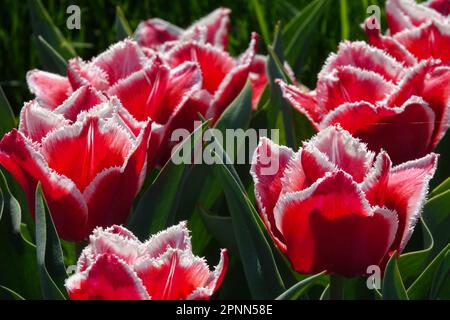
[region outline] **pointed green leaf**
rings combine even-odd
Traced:
[[[42,63],[47,70],[53,72],[60,72],[60,67],[59,63],[55,62],[55,58],[49,52],[49,46],[61,55],[64,61],[76,56],[76,52],[69,42],[64,37],[59,28],[54,24],[53,20],[45,8],[40,0],[28,0],[28,6],[30,11],[32,24],[33,33],[36,38],[40,36],[45,40],[48,46],[41,41],[37,41],[38,53]]]
[[[118,40],[119,41],[131,36],[132,35],[132,31],[130,26],[120,6],[116,6],[116,18],[115,22],[116,30],[116,40]]]
[[[0,216],[0,261],[4,261],[0,265],[0,285],[10,289],[27,299],[39,299],[41,296],[39,281],[37,276],[36,257],[36,250],[34,245],[24,239],[21,233],[21,209],[19,203],[12,195],[2,172],[0,172],[0,185],[2,209]]]
[[[450,242],[434,259],[426,268],[408,289],[408,295],[410,299],[428,299],[431,295],[433,280],[440,265],[443,260],[450,249]]]
[[[289,78],[284,70],[284,59],[282,51],[283,45],[283,40],[281,32],[281,24],[279,23],[276,28],[273,46],[268,46],[269,55],[266,67],[270,90],[270,106],[273,110],[268,117],[273,121],[277,119],[279,112],[282,114],[285,141],[288,146],[295,149],[295,135],[292,111],[291,107],[286,100],[282,97],[282,93],[279,85],[275,83],[275,80],[280,79],[286,82],[289,82]],[[270,127],[275,127],[275,122]]]
[[[12,130],[16,125],[16,121],[11,107],[1,86],[0,87],[0,136],[2,136],[6,133]]]
[[[222,246],[226,248],[233,249],[237,248],[236,240],[233,232],[233,228],[232,221],[231,217],[220,216],[212,214],[205,209],[200,207],[201,216],[205,224],[207,229],[212,235],[215,240]]]
[[[319,283],[323,283],[323,278],[325,274],[324,272],[309,277],[301,281],[294,285],[279,296],[275,299],[278,300],[297,300],[307,291],[310,286]]]
[[[286,60],[293,66],[301,65],[302,61],[305,56],[314,32],[318,29],[318,23],[321,17],[327,8],[331,1],[325,0],[314,0],[308,5],[294,18],[289,22],[284,31],[284,37],[286,45]]]
[[[450,250],[447,251],[440,262],[433,279],[431,290],[430,299],[434,300],[439,298],[440,293],[445,289],[448,296],[448,291],[450,288],[445,288],[445,285],[448,281],[450,277]]]
[[[397,265],[397,260],[396,253],[394,253],[389,260],[386,267],[383,280],[382,289],[382,295],[383,299],[392,300],[408,300],[408,295],[402,280],[402,278]]]
[[[225,129],[240,129],[238,128],[246,129],[250,121],[252,113],[252,90],[251,83],[248,81],[238,96],[234,100],[226,109],[222,114],[216,123],[215,128],[221,130],[225,134]]]
[[[25,300],[21,295],[10,289],[6,287],[0,285],[0,300]]]
[[[252,4],[260,29],[263,39],[266,44],[270,44],[269,30],[266,22],[266,18],[265,18],[263,9],[259,1],[260,0],[252,0]]]
[[[223,189],[226,197],[239,253],[243,266],[249,288],[254,299],[272,299],[276,297],[284,290],[284,286],[275,262],[272,252],[268,243],[260,226],[261,222],[257,213],[247,196],[244,188],[233,166],[229,164],[229,158],[219,143],[214,142],[218,151],[216,155],[217,160],[216,164],[212,165],[212,169]]]
[[[46,67],[50,70],[54,70],[58,73],[62,75],[66,75],[67,63],[61,55],[46,41],[43,37],[39,35],[37,38],[38,38],[38,43],[40,43],[41,47],[41,52],[46,55],[45,61],[50,62],[50,64],[44,66]]]
[[[135,233],[136,236],[142,240],[146,239],[152,234],[168,227],[176,223],[176,214],[178,210],[183,189],[191,168],[184,164],[177,165],[170,159],[161,170],[155,180],[145,192],[130,219],[128,224],[128,228]],[[208,124],[204,121],[203,125],[195,129],[193,133],[178,146],[176,150],[186,150],[187,146],[193,148],[201,143],[203,131]],[[174,154],[179,153],[175,150]]]
[[[65,269],[61,246],[58,236],[51,217],[47,209],[43,196],[40,183],[36,190],[36,201],[35,205],[36,221],[36,242],[37,262],[42,292],[45,299],[58,300],[65,299],[66,293],[64,286],[64,281],[68,277]]]

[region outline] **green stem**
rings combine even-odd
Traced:
[[[330,300],[343,300],[344,298],[344,281],[343,277],[336,275],[332,274],[330,275],[330,279],[329,294]]]

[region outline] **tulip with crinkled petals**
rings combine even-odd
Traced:
[[[397,61],[380,49],[371,46],[363,42],[351,42],[345,41],[340,44],[338,52],[330,56],[319,74],[316,89],[308,92],[297,86],[278,81],[285,99],[299,112],[305,115],[318,131],[334,124],[339,124],[353,135],[368,144],[369,149],[377,152],[383,149],[389,154],[392,161],[397,164],[422,157],[432,151],[443,137],[450,126],[450,67],[442,66],[440,62],[435,60],[425,60],[409,68]]]
[[[95,227],[124,223],[130,212],[133,201],[145,178],[147,161],[147,150],[154,124],[149,120],[133,131],[124,120],[125,111],[116,99],[109,100],[96,94],[88,87],[76,92],[64,105],[52,112],[42,107],[35,101],[26,104],[21,114],[20,126],[4,136],[0,143],[0,164],[14,176],[25,192],[30,210],[34,216],[34,201],[36,186],[40,182],[58,233],[64,239],[70,241],[80,241],[85,239]],[[87,105],[86,96],[104,101],[85,111],[78,112]],[[71,116],[77,114],[76,119]]]
[[[95,229],[89,239],[89,244],[83,251],[78,261],[76,273],[65,282],[70,298],[74,300],[146,300],[150,299],[161,300],[209,299],[220,286],[227,270],[228,258],[226,249],[221,250],[220,260],[214,271],[210,271],[206,261],[202,258],[195,256],[192,252],[190,237],[185,221],[177,225],[169,228],[153,236],[147,241],[142,243],[128,230],[123,227],[115,225],[106,229],[100,228]]]
[[[381,151],[378,155],[368,150],[365,145],[338,126],[332,126],[321,131],[309,141],[305,142],[297,153],[288,148],[277,145],[265,138],[262,139],[254,155],[251,171],[255,185],[255,194],[260,216],[276,244],[286,255],[297,272],[304,274],[313,274],[323,271],[348,277],[364,275],[369,265],[377,265],[382,267],[393,252],[401,253],[409,240],[419,217],[425,198],[429,181],[433,176],[437,163],[437,155],[431,154],[419,159],[393,166],[387,152]]]

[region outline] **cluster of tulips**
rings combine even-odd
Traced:
[[[227,249],[222,249],[217,267],[212,272],[204,259],[194,255],[186,221],[155,234],[143,243],[124,227],[136,198],[149,172],[166,165],[176,144],[169,138],[175,129],[194,130],[194,123],[200,116],[213,126],[249,81],[252,91],[252,106],[255,111],[269,81],[266,72],[267,57],[257,54],[258,37],[256,33],[250,35],[248,49],[237,58],[227,52],[230,9],[220,8],[184,29],[157,18],[141,22],[132,37],[117,43],[88,62],[75,57],[67,63],[67,77],[35,69],[27,73],[27,84],[35,99],[23,105],[19,127],[6,134],[0,142],[0,163],[17,181],[24,191],[31,214],[35,215],[35,192],[39,183],[59,237],[70,242],[88,242],[78,259],[76,273],[66,280],[65,285],[71,299],[209,299],[220,286],[226,274],[228,263]],[[331,54],[318,75],[316,88],[310,91],[293,79],[292,84],[277,79],[275,84],[291,107],[309,121],[316,134],[297,151],[278,145],[267,138],[261,138],[251,165],[257,208],[261,219],[276,247],[286,256],[294,270],[301,274],[327,273],[347,277],[366,275],[368,265],[377,265],[383,269],[391,256],[401,254],[410,239],[420,215],[439,156],[432,152],[450,127],[450,0],[432,0],[420,5],[411,0],[388,0],[386,10],[389,30],[384,36],[371,16],[365,23],[367,42],[342,41],[336,53]],[[279,170],[267,175],[264,170],[276,158]]]

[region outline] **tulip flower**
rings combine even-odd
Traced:
[[[229,17],[231,10],[227,8],[218,8],[206,16],[192,24],[190,27],[185,30],[166,21],[156,18],[151,19],[141,22],[135,32],[135,38],[141,46],[153,49],[157,49],[168,42],[182,39],[185,40],[199,40],[202,38],[208,43],[212,45],[226,50],[228,43],[228,34],[230,26],[230,21]]]
[[[278,81],[285,99],[299,112],[305,115],[317,130],[323,129],[331,125],[339,124],[353,135],[363,140],[372,151],[386,150],[395,164],[419,158],[431,152],[443,137],[450,125],[450,67],[442,66],[439,61],[426,60],[408,68],[381,50],[368,45],[363,42],[344,42],[340,44],[338,52],[329,57],[318,76],[316,91],[307,91],[297,86]]]
[[[72,112],[72,117],[76,117],[76,113],[92,107],[93,103],[98,103],[98,94],[108,97],[116,96],[127,111],[126,122],[131,127],[136,127],[135,122],[140,122],[136,133],[145,121],[149,118],[161,128],[153,133],[159,142],[151,145],[149,151],[148,166],[149,170],[156,164],[163,165],[170,154],[170,144],[166,143],[171,133],[179,123],[184,123],[198,117],[198,110],[188,107],[187,102],[192,95],[201,88],[202,82],[201,73],[197,63],[193,62],[180,63],[177,67],[171,68],[156,55],[146,56],[135,41],[125,40],[114,45],[105,52],[96,57],[89,62],[85,62],[77,57],[69,61],[67,72],[67,78],[38,70],[32,70],[27,75],[27,80],[30,90],[35,93],[38,104],[46,109],[47,114],[51,112],[58,113],[65,108],[61,105],[72,103],[66,101],[74,92],[83,87],[91,87],[98,92],[94,94],[88,94],[81,103],[87,106],[76,106]],[[85,94],[77,93],[78,96]]]
[[[142,243],[128,230],[123,227],[115,225],[106,229],[96,227],[89,239],[89,244],[83,251],[78,261],[76,273],[66,280],[66,287],[72,300],[146,300],[150,299],[161,300],[209,299],[219,287],[225,275],[228,263],[227,251],[223,249],[220,255],[220,262],[211,272],[204,259],[193,255],[189,233],[185,221],[177,225],[169,228],[153,236],[148,240]]]
[[[450,20],[426,18],[421,24],[410,26],[395,34],[381,35],[379,24],[376,19],[370,18],[366,21],[365,26],[368,42],[372,45],[385,51],[399,61],[408,66],[411,66],[423,60],[426,60],[431,58],[440,60],[443,65],[450,66]],[[392,13],[389,25],[391,34],[397,24],[395,19],[403,19],[406,17],[401,14],[396,15]],[[393,1],[388,3],[387,10],[392,10]],[[423,7],[422,12],[427,12]],[[447,3],[450,8],[450,2]]]
[[[367,267],[373,265],[382,266],[393,252],[401,253],[409,240],[419,217],[425,198],[429,181],[433,176],[437,163],[437,154],[430,154],[420,159],[393,166],[388,154],[382,150],[378,155],[367,149],[366,145],[338,126],[332,126],[321,131],[309,141],[305,142],[297,153],[288,148],[277,145],[264,137],[255,152],[251,170],[255,185],[255,194],[260,216],[276,244],[287,257],[296,271],[303,274],[313,274],[323,271],[348,277],[366,274]],[[272,172],[268,167],[279,168]]]
[[[420,4],[413,0],[388,0],[386,3],[386,14],[390,32],[394,35],[406,29],[412,29],[430,21],[441,22],[449,22],[450,6],[450,1],[446,0],[430,0]]]
[[[234,73],[232,65],[235,64],[239,65],[239,61],[231,62],[231,58],[226,51],[228,46],[228,34],[230,27],[230,21],[229,17],[231,10],[227,8],[219,8],[208,15],[197,21],[185,30],[166,21],[156,18],[141,22],[135,32],[135,39],[142,47],[161,52],[165,52],[178,45],[178,43],[191,43],[200,50],[209,52],[205,58],[208,61],[202,62],[203,55],[200,53],[199,62],[202,67],[204,81],[208,83],[221,81],[225,82],[227,73]],[[255,110],[263,91],[267,84],[267,78],[265,70],[265,57],[258,55],[253,59],[248,59],[248,66],[242,67],[245,71],[240,72],[233,77],[239,77],[246,78],[249,72],[253,91],[252,102],[253,107]],[[231,88],[226,90],[224,83],[222,87],[225,92],[232,90],[239,92],[243,85],[236,86],[236,80],[231,80],[225,85]],[[219,72],[215,75],[204,68],[206,63],[215,63],[223,68],[216,68]],[[197,100],[206,99],[211,100],[208,94],[201,94]],[[234,93],[230,98],[231,102],[236,96]],[[212,94],[210,85],[205,92],[209,91]],[[213,46],[216,50],[208,49]],[[195,57],[190,57],[190,60],[195,59]],[[210,71],[214,68],[208,68]],[[195,104],[199,104],[198,100]],[[215,91],[220,88],[215,88]]]
[[[209,44],[193,41],[180,41],[173,45],[164,55],[164,59],[171,68],[175,68],[181,64],[191,61],[198,63],[202,73],[203,81],[202,90],[193,95],[188,103],[190,107],[198,110],[208,118],[212,118],[214,121],[218,119],[227,106],[237,97],[245,85],[251,70],[251,65],[254,60],[257,43],[257,34],[253,33],[249,47],[245,53],[238,59],[234,59],[226,52]]]
[[[67,241],[80,241],[86,238],[95,227],[123,223],[128,216],[133,201],[145,178],[147,151],[151,132],[155,125],[149,120],[144,123],[135,134],[126,123],[126,112],[116,98],[110,101],[88,88],[80,88],[61,106],[52,111],[42,107],[35,101],[26,104],[22,111],[20,126],[4,136],[0,143],[0,164],[14,176],[25,192],[30,210],[34,216],[34,198],[37,182],[41,182],[43,192],[59,235]]]

